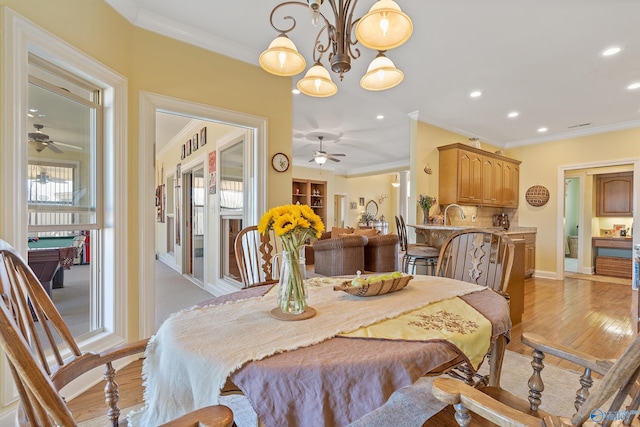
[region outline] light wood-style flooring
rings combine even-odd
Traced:
[[[520,336],[523,330],[537,333],[559,343],[588,353],[601,358],[615,358],[630,344],[634,337],[633,329],[630,321],[631,291],[630,286],[570,278],[561,281],[533,278],[525,281],[525,304],[522,324],[514,326],[512,333],[512,339],[507,348],[521,354],[530,355],[531,350],[520,342]],[[140,361],[130,365],[118,373],[118,380],[121,390],[120,407],[125,408],[141,403],[142,389],[140,374]],[[98,415],[89,412],[84,408],[100,406],[104,400],[102,385],[98,385],[87,392],[71,401],[70,405],[77,418],[81,420],[93,418]],[[550,356],[545,358],[545,362],[567,368],[576,368],[568,363]]]

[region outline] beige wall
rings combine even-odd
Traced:
[[[140,29],[133,26],[101,0],[0,0],[0,5],[6,5],[16,12],[86,53],[128,79],[128,158],[129,180],[127,201],[129,230],[139,229],[138,218],[139,183],[138,174],[138,144],[139,126],[138,99],[140,90],[268,118],[268,159],[276,152],[285,152],[291,157],[292,117],[291,79],[269,75],[258,67]],[[138,271],[135,267],[140,264],[136,258],[139,251],[138,239],[129,239],[128,301],[130,309],[128,331],[131,337],[138,336],[139,326],[137,310],[139,299]],[[291,172],[278,173],[268,168],[268,205],[272,206],[288,202],[291,196],[275,189],[290,187]]]

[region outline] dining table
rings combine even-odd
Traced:
[[[491,290],[471,283],[441,277],[416,275],[401,291],[364,298],[332,289],[349,278],[313,278],[307,280],[309,303],[316,311],[315,317],[297,321],[286,321],[270,314],[277,305],[276,285],[254,287],[212,299],[192,308],[172,314],[149,341],[143,364],[145,406],[128,418],[131,426],[157,425],[198,408],[218,403],[222,393],[233,390],[243,393],[257,414],[260,424],[266,426],[340,426],[347,425],[383,405],[394,391],[412,384],[422,376],[439,374],[463,362],[473,374],[482,363],[491,363],[490,384],[498,385],[502,359],[511,328],[508,303],[505,298]]]

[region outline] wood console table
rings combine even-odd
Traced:
[[[631,237],[592,237],[592,246],[595,259],[595,274],[627,278],[632,278],[632,247],[633,243]]]

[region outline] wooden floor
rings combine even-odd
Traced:
[[[533,278],[525,281],[525,304],[522,324],[514,326],[512,333],[512,339],[507,348],[521,354],[530,355],[531,350],[520,342],[520,336],[523,330],[537,333],[561,344],[584,351],[601,358],[616,358],[631,342],[634,336],[630,320],[631,290],[629,286],[570,278],[560,281]],[[142,389],[140,377],[140,363],[135,363],[117,373],[121,391],[120,408],[129,407],[141,402]],[[72,410],[78,419],[82,420],[94,418],[96,414],[87,412],[85,408],[99,406],[104,400],[101,384],[69,402]],[[550,356],[545,358],[545,362],[563,367],[576,367]],[[127,395],[134,398],[125,400]]]

